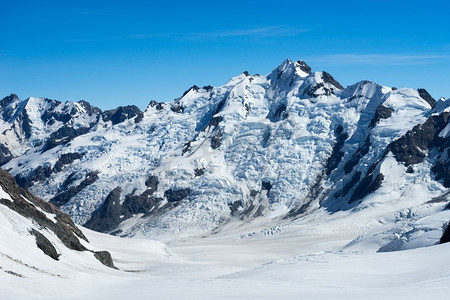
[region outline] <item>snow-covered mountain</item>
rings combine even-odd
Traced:
[[[449,100],[436,101],[423,89],[399,89],[382,86],[370,81],[362,81],[345,88],[327,72],[313,72],[305,62],[287,60],[268,75],[251,75],[245,72],[233,78],[223,86],[190,87],[180,98],[168,103],[151,102],[143,113],[134,105],[103,112],[84,101],[63,103],[41,98],[30,98],[21,102],[14,94],[0,101],[0,159],[4,169],[12,173],[20,185],[56,205],[73,217],[76,222],[94,230],[129,236],[145,236],[177,232],[187,235],[219,229],[231,222],[251,221],[280,223],[312,214],[367,210],[375,207],[384,214],[373,216],[388,225],[371,235],[380,237],[380,248],[393,250],[405,248],[404,244],[427,232],[430,244],[437,243],[449,218],[445,211],[450,190],[450,162],[447,151],[450,146]],[[433,215],[431,224],[422,220]],[[395,236],[385,242],[386,235]],[[357,242],[365,242],[362,235]]]
[[[108,267],[115,267],[111,255],[106,251],[94,251],[83,232],[76,226],[68,215],[62,212],[54,205],[36,197],[18,186],[13,179],[7,172],[0,170],[0,227],[2,233],[0,247],[0,273],[2,277],[6,274],[23,278],[30,273],[39,274],[43,276],[61,276],[56,273],[63,269],[72,270],[76,267],[84,267],[88,269],[105,270],[101,263]]]

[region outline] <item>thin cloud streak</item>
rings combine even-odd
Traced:
[[[421,65],[437,63],[450,57],[446,55],[412,55],[390,54],[333,54],[331,55],[327,55],[311,56],[307,61],[339,66],[346,65],[395,65],[399,66],[404,65]]]
[[[268,27],[261,27],[246,29],[241,29],[228,31],[206,32],[192,33],[187,35],[193,38],[211,38],[234,37],[283,37],[294,36],[313,30],[306,28],[293,28],[285,26],[270,26]]]
[[[230,38],[251,37],[258,38],[277,38],[297,36],[303,33],[311,31],[313,29],[301,28],[293,28],[285,26],[271,26],[267,27],[262,27],[247,29],[242,29],[229,31],[207,32],[179,33],[138,33],[121,36],[105,36],[94,39],[66,39],[65,42],[80,43],[98,42],[116,40],[145,40],[159,38],[166,38],[178,40],[182,39],[201,40],[205,39]]]

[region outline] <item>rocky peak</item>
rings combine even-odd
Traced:
[[[12,102],[19,101],[19,99],[17,95],[16,94],[12,94],[10,95],[5,97],[1,100],[0,101],[0,109],[1,109],[11,104]]]
[[[328,83],[332,85],[338,89],[341,90],[345,89],[344,88],[340,83],[333,78],[333,76],[328,73],[324,71],[322,73],[322,78],[325,83]]]
[[[310,66],[306,64],[306,62],[299,60],[295,63],[295,67],[299,69],[306,74],[308,74],[308,76],[311,72],[311,68]]]
[[[119,106],[118,108],[111,110],[104,111],[102,117],[104,122],[105,122],[111,121],[113,126],[114,125],[124,122],[126,120],[132,119],[132,118],[136,117],[135,123],[137,123],[141,121],[143,117],[143,113],[142,112],[137,106],[133,105],[130,105],[126,106]]]
[[[101,109],[97,108],[98,107],[93,106],[88,102],[84,100],[81,100],[77,102],[84,110],[87,114],[92,115],[92,114],[96,114],[98,115],[102,113]]]
[[[426,101],[432,108],[436,105],[436,100],[429,94],[427,90],[423,88],[421,88],[417,89],[418,92],[420,97]]]

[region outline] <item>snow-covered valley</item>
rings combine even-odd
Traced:
[[[110,251],[119,270],[110,269],[93,262],[89,264],[71,265],[61,260],[57,269],[51,263],[44,268],[51,272],[41,272],[17,264],[0,255],[2,290],[2,299],[121,299],[125,297],[163,299],[181,298],[186,299],[296,299],[303,297],[310,299],[378,299],[382,297],[388,299],[445,299],[450,289],[450,275],[448,257],[450,243],[411,250],[381,253],[370,242],[358,247],[349,245],[354,238],[367,231],[377,227],[364,213],[351,216],[322,216],[267,229],[261,224],[236,224],[220,233],[194,238],[181,238],[167,239],[164,244],[146,239],[115,237],[83,229],[91,244]],[[20,278],[3,272],[10,269],[24,276]],[[34,264],[35,257],[30,257],[30,265]]]

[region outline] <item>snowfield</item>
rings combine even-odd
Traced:
[[[383,221],[387,216],[400,217],[395,214],[380,215],[382,210],[369,209],[360,212],[335,214],[319,213],[304,219],[277,225],[250,223],[231,224],[219,233],[190,238],[174,237],[165,239],[165,244],[147,239],[115,237],[83,229],[90,242],[90,246],[108,250],[112,254],[117,270],[105,267],[94,260],[70,257],[57,262],[37,253],[27,255],[27,248],[16,249],[20,262],[3,254],[4,244],[0,250],[0,274],[2,299],[116,299],[131,298],[172,299],[176,298],[187,299],[360,299],[446,299],[450,290],[450,263],[448,259],[450,244],[445,244],[391,252],[377,252],[380,240],[375,236],[369,240],[360,238],[382,228]]]

